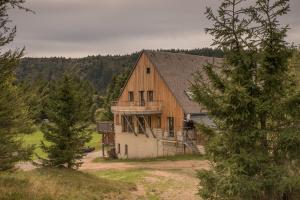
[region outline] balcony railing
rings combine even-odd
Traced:
[[[120,101],[118,102],[113,102],[112,106],[111,108],[112,112],[117,112],[130,113],[128,114],[133,113],[139,114],[139,113],[143,114],[143,113],[145,114],[150,113],[148,114],[155,113],[161,113],[162,109],[162,102],[160,101]]]

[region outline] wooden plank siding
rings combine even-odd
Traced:
[[[128,94],[131,90],[134,94],[134,101],[139,101],[139,91],[144,91],[144,97],[147,102],[147,91],[153,91],[153,101],[161,102],[162,106],[161,123],[161,129],[166,132],[168,128],[168,117],[174,117],[175,137],[176,139],[176,132],[182,131],[183,122],[184,116],[184,112],[183,110],[162,78],[159,74],[155,66],[151,62],[144,52],[140,57],[140,58],[125,87],[116,105],[120,105],[125,102],[128,102]],[[152,127],[156,129],[158,121],[157,115],[152,115]],[[116,113],[115,114],[115,121],[121,121],[121,119],[116,119],[122,116]],[[150,68],[150,74],[147,73],[147,68]]]

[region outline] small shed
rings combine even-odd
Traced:
[[[97,130],[99,134],[102,134],[102,153],[104,158],[105,156],[105,147],[107,148],[108,156],[113,156],[115,149],[114,151],[115,145],[115,140],[114,125],[112,121],[105,121],[103,122],[99,122],[97,125]]]

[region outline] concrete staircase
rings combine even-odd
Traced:
[[[189,148],[191,150],[193,154],[198,154],[202,153],[198,146],[199,146],[201,145],[197,145],[196,142],[188,139],[189,140],[186,140],[184,144],[185,144],[185,146]]]

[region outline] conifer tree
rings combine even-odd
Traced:
[[[85,130],[90,120],[90,108],[92,104],[92,96],[87,91],[84,83],[77,78],[65,74],[64,77],[53,85],[50,88],[49,98],[46,107],[46,112],[49,122],[45,122],[42,129],[43,130],[45,139],[51,144],[46,146],[42,141],[41,147],[48,155],[48,159],[43,159],[43,164],[46,166],[57,167],[78,168],[81,164],[80,160],[85,154],[83,150],[85,143],[91,139],[91,133]]]
[[[223,49],[225,53],[223,63],[206,65],[204,71],[196,74],[192,89],[195,95],[195,100],[207,109],[215,124],[214,128],[200,125],[200,130],[207,135],[208,141],[206,148],[207,155],[211,163],[211,169],[199,171],[199,176],[201,183],[199,194],[203,199],[266,200],[282,200],[299,199],[300,191],[300,167],[299,163],[300,153],[300,89],[292,75],[292,70],[287,63],[292,52],[285,40],[287,26],[280,26],[279,17],[286,14],[289,10],[289,0],[256,0],[251,2],[243,0],[223,0],[216,15],[209,7],[207,11],[208,19],[213,22],[213,27],[206,30],[214,37],[214,45]]]
[[[16,162],[21,161],[29,160],[32,150],[32,146],[25,147],[22,145],[22,141],[17,139],[17,134],[20,132],[24,133],[30,125],[28,115],[28,109],[24,104],[18,88],[15,83],[15,70],[23,54],[23,50],[9,51],[6,52],[3,50],[6,45],[13,41],[16,33],[16,27],[11,28],[9,25],[10,20],[8,16],[8,10],[15,7],[23,9],[22,4],[26,1],[22,0],[7,0],[5,1],[0,1],[0,52],[0,171],[13,169]]]

